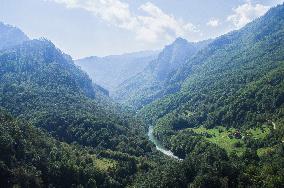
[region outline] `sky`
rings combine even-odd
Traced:
[[[0,21],[18,27],[26,33],[32,39],[43,37],[49,39],[59,48],[64,52],[71,55],[75,59],[90,56],[102,56],[126,53],[145,50],[154,50],[161,49],[179,37],[185,38],[189,41],[194,42],[217,37],[230,31],[238,29],[242,27],[256,18],[263,15],[268,11],[270,7],[283,3],[283,0],[0,0]]]

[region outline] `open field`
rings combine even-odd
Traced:
[[[237,132],[237,130],[233,128],[227,129],[224,127],[220,126],[213,129],[207,129],[203,127],[195,128],[189,128],[196,133],[203,135],[209,141],[216,144],[222,148],[223,148],[229,153],[236,152],[237,155],[240,155],[245,151],[246,147],[245,147],[243,139],[239,139],[234,137],[230,138],[229,135]],[[241,132],[241,136],[244,138],[245,137],[250,137],[254,139],[258,139],[262,140],[269,134],[270,130],[267,126],[263,126],[262,128],[258,128],[246,130]],[[261,148],[257,150],[258,154],[258,155],[262,155],[271,148]]]

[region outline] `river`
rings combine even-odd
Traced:
[[[169,150],[162,146],[162,144],[160,144],[160,142],[154,137],[153,132],[153,126],[149,126],[148,134],[149,140],[155,144],[157,150],[170,157],[178,160],[184,160],[180,158],[173,154],[173,152]]]

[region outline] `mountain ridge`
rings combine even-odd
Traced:
[[[129,53],[120,55],[113,55],[102,57],[93,56],[81,59],[75,61],[76,64],[82,68],[82,70],[86,71],[93,80],[95,82],[101,85],[111,91],[111,94],[115,90],[118,85],[130,77],[142,71],[152,60],[156,58],[157,51],[144,51],[140,52]]]
[[[211,40],[202,41],[197,43],[189,42],[182,38],[177,38],[174,42],[164,48],[159,54],[157,59],[152,61],[142,72],[136,75],[122,83],[114,93],[114,98],[120,102],[124,103],[127,105],[134,106],[134,108],[139,109],[145,105],[166,94],[174,92],[177,88],[169,88],[168,87],[168,77],[172,74],[181,66],[185,63],[187,59],[192,57],[199,51],[209,44]],[[168,92],[167,91],[163,92],[163,88],[168,88]]]
[[[2,33],[0,40],[1,42],[0,46],[0,50],[6,48],[14,46],[20,44],[25,41],[29,40],[28,36],[23,32],[19,29],[10,25],[4,24],[4,23],[0,21],[0,33]]]

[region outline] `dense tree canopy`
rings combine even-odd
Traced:
[[[16,158],[14,164],[24,160],[18,165],[23,171],[27,171],[27,176],[34,174],[32,170],[39,174],[38,177],[31,177],[32,185],[37,186],[49,184],[58,187],[69,187],[73,185],[80,185],[87,186],[90,178],[90,184],[108,187],[112,185],[118,187],[124,186],[134,177],[131,177],[141,169],[137,167],[143,158],[152,152],[153,146],[147,139],[145,125],[138,119],[134,119],[132,113],[111,101],[104,89],[92,83],[87,74],[76,67],[70,57],[64,54],[49,41],[44,39],[28,41],[16,46],[0,51],[0,105],[20,122],[31,129],[40,128],[40,131],[34,133],[35,138],[31,138],[30,145],[22,148],[28,153],[30,148],[34,153],[40,153],[44,156],[50,156],[53,149],[57,151],[63,166],[58,172],[54,168],[59,165],[55,160],[47,159],[49,163],[56,166],[51,168],[43,161],[40,168],[29,165],[24,155],[20,155]],[[2,180],[4,184],[15,185],[25,183],[30,184],[29,179],[10,181],[19,178],[23,175],[20,171],[19,174],[14,174]],[[89,159],[88,151],[80,150],[83,146],[91,147],[93,161]],[[1,128],[6,129],[11,125],[4,122]],[[17,137],[12,142],[18,143],[22,140]],[[12,166],[9,171],[17,170],[17,166]],[[1,132],[5,137],[12,132]],[[104,173],[99,173],[100,166],[104,169]],[[115,157],[120,155],[124,155],[123,159]],[[66,159],[74,154],[74,159]],[[112,167],[112,171],[108,172],[108,166]],[[10,161],[4,161],[4,167]],[[96,155],[105,156],[97,159]],[[26,139],[26,133],[21,138]],[[83,172],[88,169],[91,172]],[[69,177],[72,180],[67,183]],[[11,152],[6,155],[12,156]],[[106,152],[110,149],[112,153]],[[79,155],[82,159],[77,157]]]

